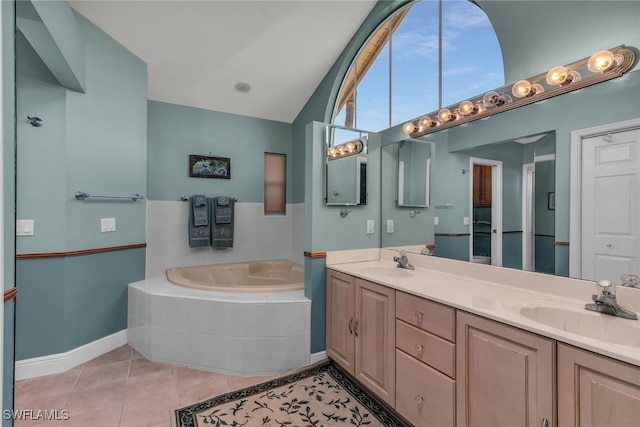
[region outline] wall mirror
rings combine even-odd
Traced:
[[[466,195],[468,210],[464,215],[465,204],[462,205],[462,221],[456,221],[456,209],[445,207],[435,214],[439,219],[434,235],[439,255],[444,257],[532,271],[555,274],[555,132],[550,131],[446,154],[458,156],[458,160],[468,159],[468,166],[459,172],[468,177],[457,190]]]
[[[325,190],[324,199],[326,205],[341,206],[367,205],[367,147],[368,133],[364,131],[349,129],[333,125],[327,125],[325,151]]]
[[[398,143],[397,178],[397,195],[396,202],[398,207],[428,207],[430,202],[430,181],[431,161],[432,143],[416,139],[408,139]]]

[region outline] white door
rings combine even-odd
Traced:
[[[640,129],[635,129],[609,134],[590,137],[582,139],[582,225],[581,229],[582,241],[582,279],[599,280],[606,279],[619,283],[621,275],[627,273],[640,274],[640,264],[638,258],[640,251],[640,185],[640,157],[638,153],[640,146]]]

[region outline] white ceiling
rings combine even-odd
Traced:
[[[376,0],[294,0],[274,1],[166,0],[162,1],[148,0],[68,0],[72,7],[148,64],[148,99],[285,122],[293,121],[375,4]],[[235,91],[237,82],[247,82],[252,89],[246,93]]]

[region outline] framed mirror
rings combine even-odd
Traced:
[[[396,202],[398,207],[429,207],[430,201],[431,161],[432,146],[430,142],[417,139],[408,139],[398,143],[397,180],[397,195]]]
[[[345,128],[333,125],[327,125],[326,133],[325,162],[325,192],[324,196],[325,204],[331,206],[350,206],[367,204],[367,150],[368,132]]]

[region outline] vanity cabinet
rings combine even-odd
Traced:
[[[397,290],[396,295],[396,411],[415,426],[453,427],[455,423],[455,393],[456,387],[455,374],[455,309]]]
[[[457,315],[457,427],[486,425],[510,427],[515,426],[555,426],[555,341],[526,331],[458,310]]]
[[[579,426],[583,427],[610,426],[640,426],[640,367],[635,366],[561,343],[558,343],[558,426]]]
[[[395,290],[378,284],[328,269],[327,276],[327,355],[351,374],[372,392],[393,408],[395,400]]]

